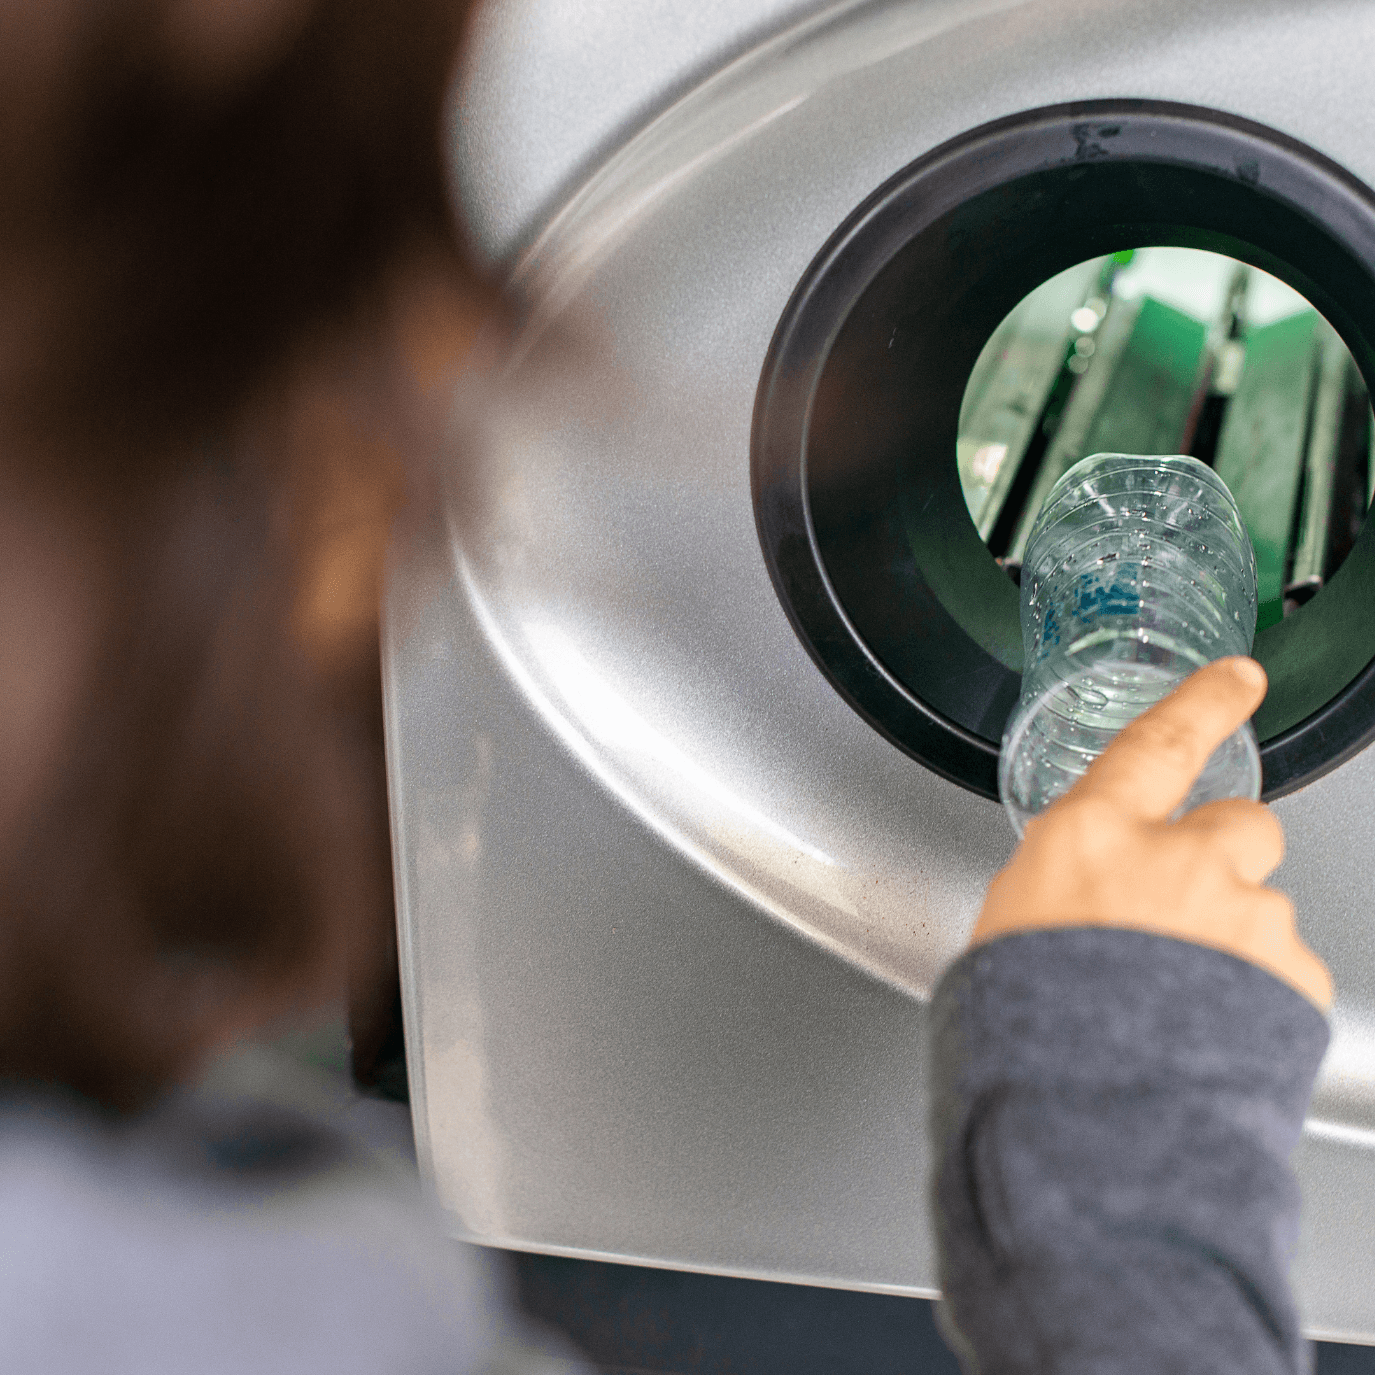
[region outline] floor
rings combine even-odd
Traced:
[[[937,1332],[931,1303],[921,1300],[525,1254],[512,1257],[521,1304],[530,1314],[566,1333],[606,1375],[897,1375],[959,1375],[959,1366]],[[1375,1375],[1375,1348],[1318,1344],[1315,1375]]]

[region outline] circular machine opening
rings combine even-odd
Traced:
[[[1029,523],[1058,473],[1089,452],[1193,453],[1211,463],[1237,495],[1258,553],[1262,606],[1254,652],[1270,672],[1271,692],[1256,718],[1268,797],[1294,789],[1344,760],[1375,736],[1375,522],[1364,522],[1372,490],[1369,382],[1375,374],[1375,196],[1336,165],[1280,134],[1211,111],[1141,102],[1109,102],[1031,112],[973,132],[916,162],[859,207],[813,262],[779,324],[757,395],[752,463],[758,528],[780,598],[813,657],[859,712],[908,752],[955,781],[993,797],[998,740],[1019,691],[1021,657],[1016,574]]]

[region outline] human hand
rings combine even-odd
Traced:
[[[1029,930],[1089,926],[1145,931],[1215,948],[1268,970],[1326,1012],[1332,1001],[1331,974],[1297,934],[1290,899],[1263,884],[1283,858],[1284,838],[1279,822],[1263,804],[1241,799],[1215,801],[1169,821],[1214,749],[1252,714],[1266,694],[1265,672],[1252,659],[1227,658],[1200,669],[1169,696],[1125,728],[1073,789],[1028,823],[1022,845],[991,884],[970,944]]]

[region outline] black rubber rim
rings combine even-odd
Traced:
[[[960,494],[954,459],[959,409],[970,368],[994,327],[1025,294],[1060,270],[1101,254],[1155,243],[1205,248],[1250,262],[1292,283],[1338,328],[1370,385],[1375,379],[1375,195],[1345,170],[1283,134],[1216,111],[1155,102],[1103,101],[1030,111],[969,132],[912,163],[857,209],[816,256],[783,314],[766,359],[755,401],[751,481],[760,540],[780,601],[815,662],[859,713],[899,747],[941,775],[995,798],[998,739],[1017,694],[1020,647],[1008,642],[1007,606],[1016,596],[979,541]],[[1375,652],[1349,663],[1364,641],[1334,636],[1331,695],[1312,702],[1322,680],[1291,625],[1288,642],[1262,631],[1255,653],[1272,670],[1272,696],[1258,716],[1266,798],[1292,791],[1345,761],[1375,737]],[[1375,579],[1375,521],[1369,523],[1331,586],[1365,620]],[[981,596],[1000,603],[975,625],[966,612]],[[1322,604],[1327,588],[1299,616]]]

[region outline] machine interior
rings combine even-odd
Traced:
[[[1077,460],[1093,452],[1189,453],[1211,466],[1230,487],[1242,511],[1257,557],[1260,632],[1297,613],[1332,579],[1357,541],[1371,500],[1374,428],[1365,382],[1344,340],[1302,294],[1265,271],[1222,254],[1165,245],[1095,257],[1059,273],[1028,294],[999,324],[972,369],[961,408],[956,457],[961,489],[978,534],[997,562],[1015,583],[1033,522],[1055,480]]]

